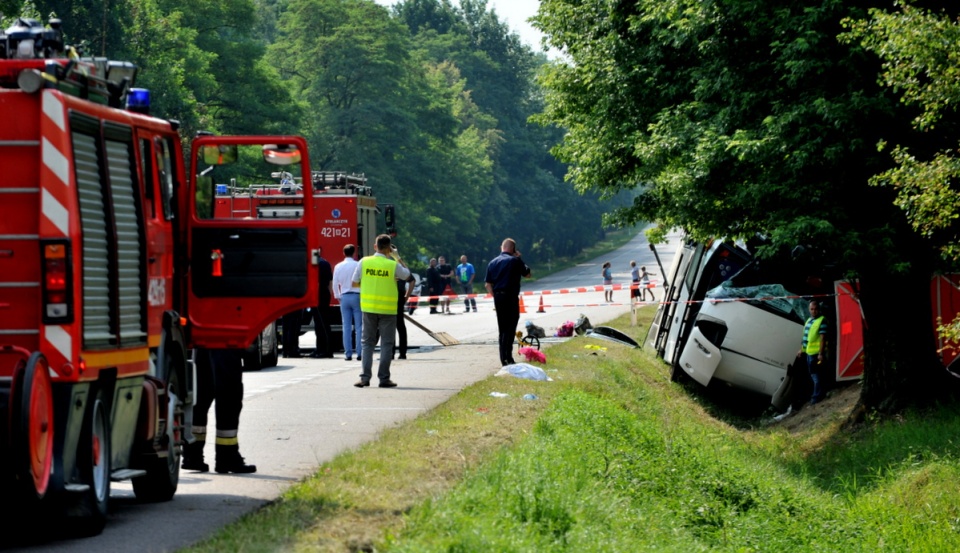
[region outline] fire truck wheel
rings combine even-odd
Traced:
[[[111,463],[110,442],[110,431],[107,413],[108,409],[102,390],[98,390],[86,420],[78,448],[77,463],[82,483],[89,487],[79,494],[79,498],[67,507],[67,526],[70,534],[80,536],[93,536],[101,533],[106,521],[110,488]]]
[[[49,486],[53,456],[53,440],[54,436],[52,387],[47,360],[41,353],[35,352],[29,358],[15,383],[13,412],[16,418],[12,427],[14,448],[18,453],[18,479],[24,484],[25,492],[30,499],[43,500]]]
[[[167,420],[166,429],[166,435],[163,439],[166,444],[165,456],[151,457],[145,464],[146,475],[132,479],[133,490],[139,500],[147,502],[158,502],[171,500],[177,491],[179,480],[179,473],[182,449],[181,445],[184,420],[183,392],[181,388],[178,371],[172,366],[167,366],[167,398],[173,408],[173,420]],[[165,420],[170,416],[166,413],[162,413]]]

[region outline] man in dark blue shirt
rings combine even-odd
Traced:
[[[521,277],[531,277],[531,270],[522,260],[513,239],[507,237],[502,243],[500,255],[489,262],[486,273],[485,284],[487,292],[493,295],[498,324],[499,338],[499,352],[501,365],[515,364],[512,354],[515,333],[519,319],[519,298]]]

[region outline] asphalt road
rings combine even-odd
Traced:
[[[319,465],[337,455],[376,438],[379,432],[429,411],[468,385],[499,371],[496,320],[491,300],[480,299],[477,313],[463,313],[463,303],[453,303],[451,315],[431,315],[426,307],[418,309],[413,318],[434,332],[445,331],[461,343],[444,347],[426,333],[408,323],[410,349],[407,359],[392,362],[392,378],[400,385],[397,389],[353,388],[361,368],[359,362],[336,359],[281,359],[277,367],[244,374],[245,396],[239,432],[241,453],[259,468],[254,475],[224,475],[181,471],[179,491],[172,501],[158,504],[137,503],[129,483],[113,483],[109,520],[103,534],[89,538],[42,542],[43,532],[28,528],[0,534],[0,548],[7,551],[98,552],[164,552],[186,547],[206,537],[219,528],[277,498],[285,489],[314,472]],[[521,325],[528,319],[547,330],[549,336],[564,322],[585,314],[595,325],[612,319],[629,310],[629,290],[614,292],[614,305],[603,305],[603,292],[533,296],[525,296]],[[615,283],[629,284],[631,259],[663,278],[654,256],[642,235],[610,255],[523,285],[524,290],[554,290],[601,285],[600,268],[604,261],[612,261]],[[669,269],[677,243],[674,239],[669,246],[658,248],[664,268]],[[314,346],[312,334],[301,336],[301,347],[308,350]],[[206,457],[213,466],[213,444],[207,444]],[[540,296],[544,299],[544,313],[538,313]]]

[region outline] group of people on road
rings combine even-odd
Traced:
[[[630,261],[631,273],[631,302],[635,298],[640,298],[636,301],[646,301],[646,297],[649,292],[650,297],[650,301],[655,301],[656,297],[651,286],[650,276],[656,276],[656,273],[648,272],[644,266],[638,267],[636,261]],[[601,275],[604,288],[604,301],[609,303],[613,302],[613,279],[612,266],[611,262],[604,262],[602,265]]]
[[[448,264],[444,256],[430,259],[426,275],[426,291],[429,298],[430,314],[451,314],[451,297],[457,295],[457,290],[467,296],[464,300],[465,312],[477,312],[477,305],[473,293],[473,288],[476,271],[474,266],[468,262],[467,255],[461,255],[459,264],[455,268]]]

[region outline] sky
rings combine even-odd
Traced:
[[[536,0],[487,0],[488,9],[495,11],[501,21],[506,21],[509,27],[520,36],[521,40],[532,48],[535,52],[540,52],[540,32],[531,26],[526,20],[537,13],[540,1]],[[394,4],[399,0],[375,0],[379,5],[390,6]],[[452,0],[455,4],[457,0]]]

